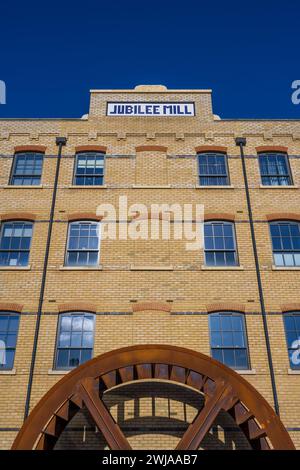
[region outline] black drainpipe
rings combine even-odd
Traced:
[[[35,331],[32,354],[29,376],[25,406],[24,421],[28,416],[29,412],[32,387],[35,364],[37,349],[38,340],[44,295],[46,279],[51,237],[53,222],[56,199],[57,190],[60,166],[62,150],[62,147],[66,145],[67,139],[64,137],[56,137],[56,144],[58,147],[58,151],[56,167],[56,171],[53,191],[47,238],[44,261],[39,300],[38,308]]]
[[[267,320],[261,276],[258,257],[257,249],[254,226],[248,182],[245,160],[244,152],[243,147],[246,146],[246,138],[236,138],[235,141],[236,145],[240,148],[240,153],[242,164],[243,173],[244,181],[247,203],[248,212],[252,243],[254,258],[255,260],[256,274],[259,294],[263,323],[269,366],[272,388],[274,403],[274,407],[277,415],[279,415],[279,406],[276,386],[274,370],[271,351],[268,327]]]

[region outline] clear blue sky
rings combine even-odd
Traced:
[[[300,0],[279,1],[275,0],[232,1],[170,0],[123,0],[47,1],[5,1],[0,5],[0,79],[7,83],[7,105],[0,105],[0,117],[79,117],[88,111],[89,88],[131,88],[138,84],[163,84],[170,88],[213,88],[214,112],[225,118],[300,118],[300,105],[296,106],[291,103],[291,82],[300,78]]]

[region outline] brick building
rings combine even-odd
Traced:
[[[214,358],[232,369],[254,387],[280,415],[281,420],[296,447],[300,448],[300,362],[299,358],[300,324],[299,276],[300,264],[300,196],[300,120],[224,120],[213,114],[210,90],[169,90],[162,86],[139,86],[132,90],[91,90],[90,113],[79,119],[2,119],[0,125],[0,279],[0,391],[0,447],[10,449],[24,419],[50,388],[80,364],[116,349],[147,344],[160,344],[186,348]],[[133,448],[169,449],[175,447],[203,404],[203,395],[174,381],[160,383],[155,379],[114,387],[103,395],[105,403]],[[145,239],[99,239],[100,217],[96,210],[100,203],[118,206],[120,196],[126,196],[129,204],[204,204],[205,250],[186,250],[185,240]],[[54,448],[105,448],[105,441],[84,406],[68,423]],[[199,447],[218,449],[249,448],[249,443],[242,431],[222,409]],[[249,194],[248,202],[241,151],[243,151]],[[236,145],[235,138],[246,137],[246,146]],[[129,218],[117,221],[117,225],[131,223]],[[56,137],[66,137],[67,143],[56,141]],[[251,229],[250,203],[254,233]]]

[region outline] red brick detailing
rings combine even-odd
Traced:
[[[216,312],[229,311],[235,311],[244,313],[245,311],[245,306],[244,304],[240,304],[234,303],[227,302],[223,303],[219,303],[207,305],[206,308],[208,313]]]
[[[205,145],[201,145],[203,146],[197,146],[195,149],[196,153],[212,152],[216,152],[227,153],[227,147],[223,146],[217,146],[213,145],[211,146]]]
[[[256,147],[256,149],[257,153],[270,152],[282,152],[287,153],[288,151],[288,147],[282,146],[258,146],[260,147]]]
[[[0,311],[4,311],[21,312],[23,309],[23,305],[21,304],[4,302],[0,302]]]
[[[77,311],[82,312],[86,311],[91,312],[96,312],[96,307],[94,304],[85,302],[74,302],[72,303],[68,303],[60,304],[57,306],[60,313],[64,312]]]
[[[283,220],[293,220],[300,221],[300,214],[298,213],[273,213],[271,214],[266,214],[266,218],[268,221]]]
[[[229,213],[204,213],[204,219],[205,221],[212,220],[225,220],[232,221],[232,223],[235,219],[235,214]]]
[[[154,145],[143,145],[135,147],[136,152],[147,152],[151,151],[156,152],[167,152],[168,148],[164,146]]]
[[[154,301],[152,302],[145,302],[137,303],[132,305],[132,310],[133,312],[146,311],[152,310],[153,311],[159,311],[170,312],[171,310],[171,306],[169,303]]]
[[[23,212],[17,212],[15,213],[14,212],[10,213],[0,214],[0,220],[4,221],[13,220],[28,220],[32,221],[36,219],[36,215],[31,213]]]
[[[41,152],[45,153],[46,151],[46,146],[38,145],[25,145],[21,146],[15,146],[14,149],[15,153],[20,152]]]
[[[285,304],[281,305],[281,309],[283,313],[286,312],[296,311],[300,311],[300,304],[299,302],[297,303],[293,303]]]
[[[67,214],[67,218],[69,221],[82,220],[100,220],[104,217],[102,215],[100,216],[98,215],[94,212],[75,212],[77,213],[73,213]]]
[[[83,152],[100,152],[104,153],[107,151],[107,147],[106,146],[90,145],[86,145],[82,146],[77,146],[75,147],[75,151],[76,153]]]

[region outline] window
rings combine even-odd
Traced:
[[[225,154],[211,153],[198,154],[199,173],[199,184],[203,186],[220,185],[229,185],[229,179],[227,163],[227,159]]]
[[[99,260],[100,238],[100,232],[101,228],[99,222],[85,221],[71,222],[69,226],[68,241],[66,260],[66,265],[71,266],[82,266],[97,265]]]
[[[270,229],[272,241],[273,252],[274,262],[276,266],[300,266],[300,225],[298,222],[286,221],[280,222],[272,222],[270,225]]]
[[[237,313],[226,312],[222,313],[214,313],[209,315],[211,349],[212,357],[226,365],[235,369],[249,369],[249,365],[248,348],[245,329],[245,323],[243,314]]]
[[[0,312],[0,370],[8,370],[13,368],[15,353],[17,338],[19,323],[19,315],[17,314],[2,312]]]
[[[33,227],[33,223],[21,221],[4,222],[1,227],[0,248],[0,266],[26,266],[28,265],[32,233]]]
[[[262,182],[263,185],[269,185],[273,186],[282,185],[291,185],[292,181],[288,159],[288,157],[286,154],[274,153],[268,154],[259,154],[259,164]]]
[[[234,266],[238,264],[235,236],[234,224],[230,222],[219,221],[205,222],[204,227],[204,241],[205,263],[208,266]]]
[[[300,370],[300,312],[294,312],[290,313],[286,313],[283,317],[287,344],[290,364],[291,369],[295,369]]]
[[[25,153],[19,153],[14,156],[14,161],[12,171],[10,185],[39,185],[41,181],[42,170],[43,164],[43,159],[44,155],[40,153],[29,152]]]
[[[68,369],[76,367],[90,359],[92,356],[94,340],[94,315],[92,314],[73,312],[75,313],[62,314],[59,318],[57,344],[56,350],[55,367],[57,369]]]
[[[103,185],[104,177],[104,154],[92,152],[82,153],[76,155],[76,163],[74,177],[74,185],[89,186]]]

